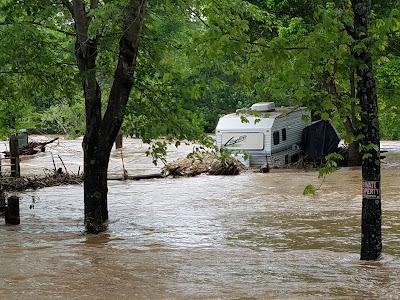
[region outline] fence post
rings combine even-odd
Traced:
[[[9,145],[10,147],[10,153],[11,161],[10,159],[11,165],[11,177],[20,177],[20,169],[19,150],[19,146],[18,137],[14,135],[10,137]]]
[[[7,199],[7,205],[5,213],[5,222],[6,224],[15,225],[19,225],[20,223],[20,218],[19,201],[19,197],[15,196],[12,196]]]
[[[3,190],[1,188],[0,190],[0,213],[4,213],[5,212],[6,204],[6,196]]]

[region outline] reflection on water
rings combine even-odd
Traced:
[[[396,298],[400,281],[400,226],[399,215],[400,209],[399,164],[398,153],[389,153],[390,160],[383,167],[383,223],[384,255],[379,262],[359,262],[359,252],[361,199],[360,194],[360,170],[343,169],[328,177],[317,197],[309,198],[301,196],[304,185],[311,183],[319,184],[315,172],[299,172],[289,171],[266,174],[248,173],[233,177],[215,177],[209,176],[136,182],[110,182],[109,210],[110,220],[107,232],[97,236],[83,235],[83,199],[81,186],[57,187],[24,194],[21,206],[21,225],[16,227],[0,226],[0,298],[22,299],[35,298],[46,299],[61,298],[170,299],[227,299],[336,297],[347,296],[354,298]],[[32,194],[36,197],[35,209],[29,210]],[[139,161],[145,167],[150,165],[142,155]],[[78,149],[79,142],[69,142]],[[134,160],[133,153],[126,154]],[[72,156],[67,162],[74,163]],[[31,164],[41,165],[33,160]],[[179,155],[171,150],[171,155]]]

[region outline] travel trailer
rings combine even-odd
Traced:
[[[297,159],[301,150],[302,136],[303,130],[307,125],[303,118],[310,115],[303,106],[299,108],[287,107],[275,108],[275,104],[272,102],[255,103],[251,108],[252,113],[244,115],[246,119],[239,113],[234,113],[221,117],[216,128],[216,140],[217,146],[226,148],[236,154],[245,153],[249,153],[249,161],[246,163],[251,167],[260,167],[264,166],[273,167],[279,167]],[[247,119],[249,122],[242,122]]]

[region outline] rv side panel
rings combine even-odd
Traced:
[[[300,110],[291,113],[286,116],[276,118],[272,128],[271,139],[271,146],[272,154],[291,149],[295,149],[299,147],[301,143],[303,129],[306,127],[306,123],[304,122],[302,116],[306,113],[304,110]]]
[[[265,131],[265,144],[264,151],[269,155],[271,155],[272,149],[272,144],[271,140],[272,136],[271,137],[272,131],[272,129],[269,129]]]

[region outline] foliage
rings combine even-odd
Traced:
[[[157,0],[149,5],[134,87],[126,112],[127,117],[123,126],[126,133],[150,141],[162,136],[168,139],[197,140],[204,139],[203,131],[212,132],[220,116],[259,101],[274,101],[279,105],[308,106],[315,118],[329,119],[336,125],[348,143],[358,138],[351,129],[358,128],[359,109],[353,86],[355,62],[351,53],[363,48],[363,43],[355,44],[352,35],[352,13],[349,1],[247,1],[230,0],[224,1],[201,0],[181,1]],[[2,1],[0,17],[0,76],[1,90],[0,135],[4,136],[23,127],[36,127],[63,132],[75,136],[83,133],[84,115],[78,112],[83,106],[80,78],[76,74],[72,23],[63,7],[56,2],[49,4],[36,0],[20,2]],[[372,1],[373,9],[371,24],[373,42],[373,56],[377,74],[382,137],[392,139],[400,138],[400,126],[397,120],[400,113],[398,87],[399,77],[399,0],[387,1]],[[105,104],[113,76],[118,38],[117,34],[121,20],[120,10],[125,1],[106,2],[91,12],[92,18],[90,34],[102,34],[97,70]]]
[[[310,184],[306,186],[303,192],[303,195],[308,196],[315,196],[317,192],[322,186],[326,176],[332,173],[333,173],[337,170],[339,161],[340,161],[344,160],[344,158],[341,154],[337,153],[334,152],[327,155],[324,160],[324,164],[319,169],[319,174],[318,178],[322,179],[322,181],[319,187],[317,189],[314,185]]]
[[[379,96],[380,114],[381,135],[385,139],[400,139],[400,122],[398,122],[400,114],[400,80],[399,82],[400,74],[400,57],[395,56],[389,59],[385,62],[379,65],[377,69],[377,76]]]
[[[323,178],[329,174],[330,174],[336,171],[338,166],[338,162],[344,160],[344,158],[343,156],[339,154],[334,152],[329,154],[325,157],[325,162],[323,166],[319,169],[319,178]]]
[[[349,143],[357,139],[357,132],[359,128],[359,107],[355,92],[355,68],[359,62],[354,60],[353,53],[363,48],[363,43],[356,44],[353,38],[353,15],[350,1],[327,2],[323,1],[305,1],[301,3],[288,1],[227,1],[223,3],[212,1],[195,2],[198,22],[204,24],[195,39],[193,63],[204,68],[213,68],[218,72],[208,73],[207,86],[212,86],[211,82],[216,82],[215,87],[220,90],[230,90],[230,94],[220,98],[220,103],[227,103],[232,110],[258,101],[273,100],[279,104],[299,106],[306,106],[312,111],[313,117],[332,121],[341,131],[345,140]],[[399,2],[395,1],[385,4],[378,1],[373,1],[374,10],[371,29],[374,43],[373,53],[375,62],[387,60],[391,52],[395,51],[395,47],[391,46],[392,41],[398,39],[399,22],[398,13]],[[240,91],[246,101],[235,100],[236,91]],[[238,80],[229,82],[225,78],[231,75]],[[200,85],[203,97],[207,97],[206,89]],[[381,104],[384,109],[387,99],[382,98]],[[390,125],[382,122],[383,127]]]
[[[306,186],[303,192],[303,195],[306,196],[315,196],[316,194],[316,189],[314,185],[310,184]]]
[[[40,128],[42,131],[54,133],[59,133],[67,135],[72,138],[77,137],[84,135],[85,130],[84,125],[84,119],[85,119],[83,103],[78,102],[72,105],[63,104],[51,106],[49,109],[47,109],[43,115],[41,115],[40,123]]]
[[[74,61],[70,46],[71,37],[48,26],[41,18],[50,13],[54,13],[51,18],[56,23],[59,19],[52,7],[37,1],[32,0],[22,3],[11,1],[0,1],[0,37],[1,41],[0,48],[0,99],[2,108],[0,112],[0,136],[3,138],[12,132],[22,128],[39,126],[39,115],[45,112],[48,108],[56,103],[70,103],[69,99],[74,98],[80,88],[74,69]]]

